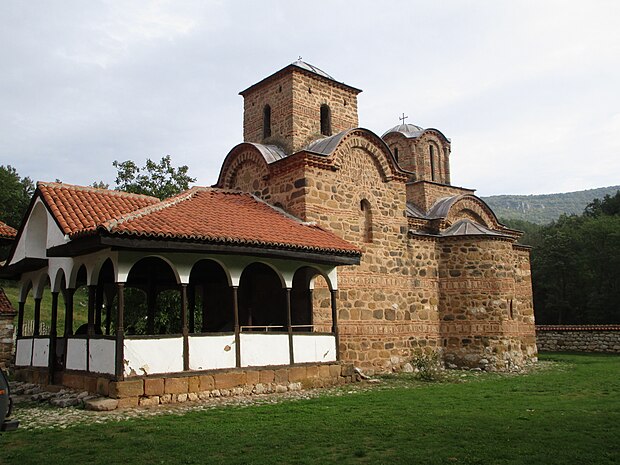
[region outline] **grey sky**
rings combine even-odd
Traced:
[[[199,185],[214,184],[223,158],[242,138],[242,99],[237,93],[295,60],[299,56],[338,79],[365,91],[359,97],[360,125],[380,134],[397,123],[402,111],[409,116],[407,122],[439,129],[452,140],[452,183],[478,189],[478,195],[551,193],[620,184],[620,2],[615,1],[338,1],[316,0],[312,2],[284,1],[1,1],[0,8],[0,164],[13,164],[22,176],[86,185],[99,180],[113,184],[116,172],[111,161],[131,159],[142,165],[146,158],[158,159],[169,153],[176,165],[188,164]]]

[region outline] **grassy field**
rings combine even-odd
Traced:
[[[327,395],[312,399],[283,402],[279,404],[221,408],[205,411],[57,430],[20,431],[0,436],[0,462],[6,464],[72,463],[195,464],[327,464],[618,464],[620,429],[620,356],[551,354],[542,357],[544,367],[524,376],[455,374],[449,382],[423,383],[408,375],[385,378],[381,384],[371,389],[344,387],[341,395]]]

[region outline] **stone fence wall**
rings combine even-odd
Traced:
[[[559,325],[540,325],[536,327],[536,335],[538,352],[561,351],[598,352],[613,353],[620,353],[620,325],[583,325],[579,326]]]

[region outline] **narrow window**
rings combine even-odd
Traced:
[[[396,161],[398,162],[399,157],[398,148],[396,147],[394,147],[393,151]]]
[[[433,145],[429,145],[430,156],[430,160],[431,180],[435,182],[435,153]]]
[[[362,232],[363,242],[371,243],[373,239],[372,234],[372,215],[370,203],[365,199],[360,201],[360,206],[363,217]]]
[[[263,112],[263,138],[267,138],[271,136],[271,109],[269,105],[265,105]]]
[[[320,108],[320,114],[321,134],[327,136],[331,136],[332,132],[331,131],[331,111],[328,105],[324,104]]]
[[[509,310],[510,318],[513,319],[514,319],[513,299],[510,299],[509,304]]]

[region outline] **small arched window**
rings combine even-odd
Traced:
[[[327,136],[331,136],[332,133],[331,128],[331,110],[327,104],[323,104],[320,108],[320,114],[321,134]]]
[[[267,138],[271,136],[271,108],[269,105],[265,105],[264,109],[263,110],[263,138]]]
[[[396,162],[397,161],[398,163],[399,155],[398,147],[394,147],[393,151]]]
[[[435,153],[434,147],[433,145],[429,145],[430,158],[430,162],[431,180],[434,181],[436,180],[435,173],[435,164],[436,166]]]
[[[360,207],[362,214],[362,238],[364,242],[371,243],[373,239],[372,226],[372,213],[370,204],[367,199],[362,199],[360,203]]]

